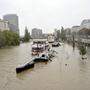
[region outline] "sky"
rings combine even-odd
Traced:
[[[83,19],[90,19],[90,0],[0,0],[0,18],[3,18],[3,15],[8,14],[17,14],[19,17],[19,21],[20,35],[23,35],[24,33],[25,27],[26,25],[30,33],[33,27],[34,28],[38,28],[42,29],[44,33],[49,33],[53,32],[53,31],[56,27],[57,29],[61,28],[62,25],[65,28],[71,27],[75,25],[80,25]]]

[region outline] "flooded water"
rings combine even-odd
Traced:
[[[16,74],[15,69],[18,65],[21,65],[25,63],[30,61],[32,59],[31,54],[31,48],[30,43],[26,43],[28,44],[21,44],[20,46],[7,48],[4,49],[0,49],[0,90],[36,90],[90,90],[90,48],[88,48],[87,55],[88,59],[82,60],[81,59],[81,55],[80,57],[79,52],[77,48],[73,49],[71,45],[65,44],[57,48],[52,48],[58,52],[58,53],[55,58],[52,59],[52,62],[44,63],[37,63],[33,69],[30,69],[19,74]]]

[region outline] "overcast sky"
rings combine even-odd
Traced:
[[[0,17],[1,19],[3,15],[7,14],[11,14],[13,13],[18,15],[19,17],[19,22],[20,34],[22,35],[24,32],[24,28],[26,25],[31,33],[31,29],[36,27],[37,28],[42,28],[44,32],[53,32],[54,28],[60,28],[62,26],[66,27],[64,28],[70,27],[74,25],[80,25],[81,21],[84,19],[90,19],[90,0],[0,0]]]

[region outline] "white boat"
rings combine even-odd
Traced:
[[[47,45],[49,44],[45,42],[47,41],[41,41],[37,40],[39,41],[33,41],[32,48],[32,55],[39,55],[37,54],[41,53],[47,49],[49,45]]]

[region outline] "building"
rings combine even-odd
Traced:
[[[72,37],[71,28],[66,28],[65,31],[66,36],[67,40],[71,40]]]
[[[72,41],[73,37],[72,39],[73,36],[76,42],[77,41],[79,37],[78,34],[78,33],[81,28],[80,26],[72,26],[72,28],[66,28],[65,31],[67,40]]]
[[[42,30],[41,29],[33,28],[32,31],[31,37],[34,39],[42,39],[43,37]]]
[[[81,27],[80,25],[81,29],[85,28],[90,29],[90,19],[84,19],[81,23]]]
[[[53,34],[48,34],[47,40],[49,43],[53,43],[55,39]]]
[[[9,22],[9,26],[10,30],[15,32],[19,33],[19,29],[18,16],[15,14],[6,14],[8,15],[4,15],[3,18],[5,20]]]
[[[0,19],[0,31],[9,30],[10,30],[9,27],[8,21],[3,21],[5,20]]]
[[[72,40],[74,36],[74,40],[78,42],[89,43],[90,45],[90,19],[84,19],[81,23],[81,25],[79,26],[74,26],[71,28],[69,28],[65,29],[66,33],[66,36],[67,40],[73,41]]]
[[[79,34],[80,43],[81,42],[88,44],[90,44],[90,29],[82,28],[84,29],[82,29],[78,32]]]
[[[76,33],[80,30],[80,26],[73,26],[71,29],[71,33],[73,32],[77,32]]]

